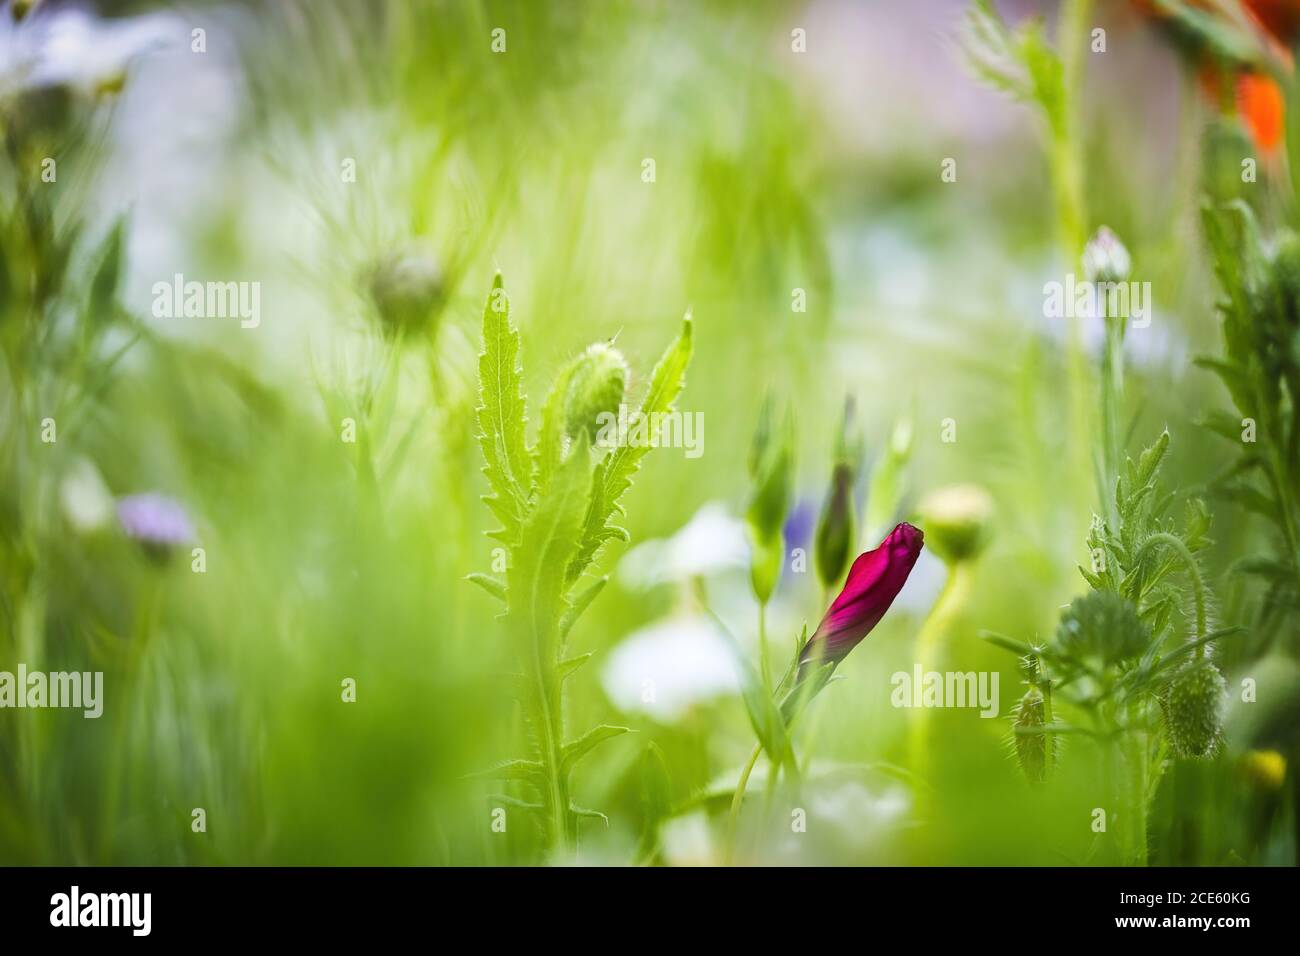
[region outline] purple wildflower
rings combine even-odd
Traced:
[[[174,548],[193,542],[196,537],[194,527],[185,509],[173,499],[157,493],[143,493],[120,498],[117,503],[118,519],[126,535],[139,543],[150,553],[162,555]]]

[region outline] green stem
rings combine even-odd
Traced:
[[[1092,0],[1065,0],[1058,21],[1057,44],[1062,64],[1063,103],[1057,116],[1048,116],[1050,135],[1048,157],[1055,202],[1059,241],[1070,263],[1079,263],[1086,240],[1087,228],[1084,181],[1080,160],[1082,155],[1080,106],[1085,54]],[[1069,319],[1067,362],[1067,374],[1070,420],[1070,457],[1077,474],[1085,475],[1089,466],[1085,437],[1090,432],[1087,395],[1088,376],[1078,316]]]
[[[1120,431],[1120,419],[1123,396],[1123,344],[1126,316],[1102,316],[1105,327],[1105,346],[1102,357],[1101,376],[1102,442],[1103,455],[1100,493],[1101,503],[1112,529],[1118,529],[1119,519],[1115,502],[1115,483],[1118,478],[1122,453]]]
[[[760,671],[765,693],[770,697],[773,691],[766,630],[766,601],[760,601],[758,611],[758,646],[760,661]]]
[[[1121,800],[1120,839],[1122,864],[1132,866],[1146,866],[1148,857],[1147,830],[1149,757],[1146,731],[1130,731],[1122,736],[1118,752],[1120,759]]]
[[[941,662],[946,652],[946,638],[956,617],[966,602],[970,591],[970,568],[967,562],[957,562],[951,568],[943,589],[918,633],[916,647],[916,658],[920,666],[922,677]],[[923,707],[914,715],[910,737],[911,768],[922,780],[928,776],[930,748],[930,723],[928,710]]]
[[[730,806],[728,822],[726,857],[726,864],[731,865],[734,859],[737,832],[741,805],[748,781],[763,750],[761,743],[756,745],[747,762],[743,768]],[[770,772],[775,773],[775,768]]]
[[[1167,532],[1157,532],[1149,537],[1138,550],[1136,557],[1137,562],[1141,561],[1149,551],[1160,545],[1167,547],[1179,556],[1187,571],[1193,585],[1196,616],[1196,640],[1200,641],[1206,636],[1207,620],[1205,587],[1198,563],[1194,556],[1181,539]],[[1195,653],[1198,660],[1204,656],[1204,644],[1198,644]]]

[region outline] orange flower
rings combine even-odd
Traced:
[[[1271,77],[1256,73],[1241,73],[1236,80],[1236,97],[1237,107],[1255,143],[1265,152],[1272,152],[1282,140],[1284,128],[1284,98],[1279,86]]]

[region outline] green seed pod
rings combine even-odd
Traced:
[[[594,343],[582,354],[573,367],[565,403],[565,432],[573,438],[585,429],[595,444],[605,416],[616,416],[624,399],[629,367],[620,351],[605,343]]]
[[[368,279],[368,291],[386,328],[390,332],[404,331],[417,332],[433,327],[444,296],[442,273],[435,259],[426,252],[418,250],[404,250],[384,256],[371,269]]]
[[[1137,658],[1148,648],[1151,637],[1149,629],[1139,616],[1135,607],[1123,597],[1111,591],[1094,591],[1073,601],[1063,614],[1055,634],[1054,642],[1059,652],[1075,659],[1094,661],[1104,666],[1119,664]]]
[[[1048,767],[1048,735],[1044,733],[1026,733],[1022,731],[1045,726],[1045,703],[1042,693],[1035,687],[1031,687],[1018,704],[1014,737],[1017,761],[1030,783],[1042,783],[1046,776]]]
[[[1226,692],[1226,682],[1216,665],[1206,658],[1191,660],[1180,666],[1171,680],[1162,701],[1167,737],[1175,754],[1184,757],[1199,757],[1211,755],[1218,746],[1222,731],[1222,710]]]

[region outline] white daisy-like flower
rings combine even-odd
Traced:
[[[622,711],[644,713],[664,723],[673,723],[694,707],[720,697],[739,693],[740,684],[736,660],[731,648],[709,620],[701,616],[680,616],[662,620],[633,633],[614,649],[601,675],[602,684],[608,696]]]
[[[149,14],[136,17],[105,19],[77,7],[38,8],[17,23],[11,16],[0,17],[0,96],[32,89],[64,86],[88,93],[119,89],[132,59],[188,36],[184,23],[170,14]]]

